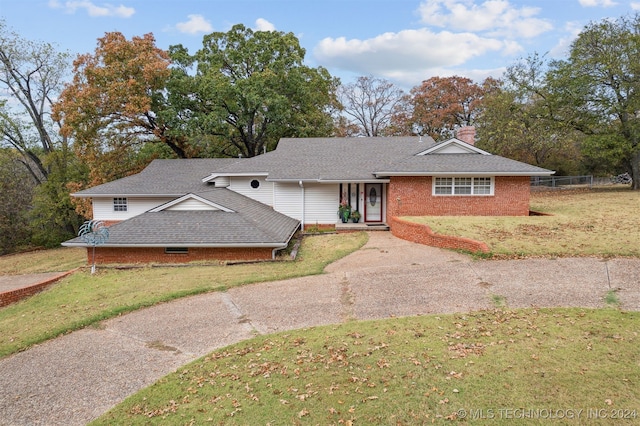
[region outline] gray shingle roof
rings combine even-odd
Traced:
[[[553,174],[549,170],[495,155],[469,154],[428,154],[417,156],[410,156],[389,165],[385,168],[378,169],[374,172],[378,176],[409,175],[417,175],[474,174],[507,175],[523,175],[532,176]]]
[[[291,180],[358,181],[375,180],[374,171],[383,169],[395,161],[425,150],[434,144],[431,138],[423,137],[422,141],[417,137],[372,137],[370,138],[285,138],[281,139],[276,150],[263,155],[235,163],[218,171],[222,174],[261,172],[268,172],[268,180]]]
[[[161,195],[178,196],[201,190],[207,186],[200,181],[213,171],[242,160],[238,159],[227,159],[215,158],[213,159],[184,159],[154,160],[140,173],[80,191],[72,195],[77,197],[108,196]]]
[[[152,246],[191,247],[197,246],[210,247],[227,247],[231,246],[248,247],[281,247],[286,245],[299,225],[299,221],[277,212],[268,206],[224,188],[212,188],[196,195],[234,210],[234,212],[214,211],[176,211],[166,210],[154,213],[148,212],[110,226],[109,240],[104,246],[110,247],[119,246],[131,246],[148,247]],[[62,244],[68,246],[86,246],[79,237]]]
[[[254,173],[267,173],[269,181],[288,180],[334,181],[366,181],[388,176],[410,174],[481,173],[524,175],[549,175],[551,171],[495,155],[469,154],[429,154],[420,156],[416,155],[436,145],[432,138],[426,137],[370,137],[366,138],[282,138],[276,150],[263,155],[232,164],[218,171],[220,175]]]
[[[430,137],[372,137],[366,138],[282,138],[276,150],[253,158],[241,159],[194,159],[154,160],[141,173],[78,192],[72,195],[80,197],[105,196],[179,196],[206,190],[208,185],[202,183],[202,179],[212,175],[257,174],[268,174],[267,180],[274,181],[290,180],[295,181],[371,181],[381,177],[406,174],[486,173],[526,175],[549,175],[551,171],[494,155],[468,154],[430,154],[422,156],[415,155],[436,145]]]

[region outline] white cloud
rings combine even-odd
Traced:
[[[579,4],[584,7],[612,7],[617,5],[618,3],[612,0],[579,0]]]
[[[563,59],[567,57],[569,53],[570,47],[573,42],[584,29],[583,25],[577,22],[568,22],[565,26],[565,32],[568,34],[565,36],[560,38],[558,42],[549,52],[550,58]]]
[[[196,14],[191,14],[187,16],[189,21],[184,22],[180,22],[176,24],[176,29],[182,33],[192,34],[205,33],[209,33],[213,31],[213,28],[210,22],[205,19],[202,15]]]
[[[258,18],[255,23],[255,31],[275,31],[276,29],[275,25],[265,19],[261,18]]]
[[[49,0],[49,7],[59,9],[64,9],[66,13],[74,14],[79,9],[84,9],[90,17],[113,17],[128,18],[135,14],[135,9],[133,8],[122,5],[116,6],[106,3],[101,6],[99,6],[87,0],[69,1],[62,3],[57,0]]]
[[[633,10],[640,10],[640,2],[632,2],[631,1],[630,6],[632,9]]]
[[[530,7],[516,7],[506,0],[487,0],[479,4],[472,0],[425,0],[420,5],[418,9],[422,22],[428,25],[462,31],[483,32],[493,36],[502,35],[518,38],[531,38],[552,29],[551,22],[536,17],[540,12],[540,8]]]
[[[476,57],[489,53],[506,51],[510,53],[522,50],[516,43],[505,43],[496,39],[484,38],[472,33],[454,33],[447,31],[435,33],[427,29],[407,30],[396,33],[385,33],[373,38],[364,40],[340,38],[325,38],[315,47],[314,54],[318,61],[325,66],[334,67],[360,74],[375,74],[401,81],[421,81],[428,75],[458,66]]]
[[[500,77],[505,67],[496,68],[495,56],[516,56],[524,53],[523,43],[527,43],[536,36],[554,29],[549,21],[539,18],[540,8],[515,6],[507,0],[487,0],[480,2],[472,0],[423,0],[417,10],[424,28],[382,34],[368,39],[325,38],[313,50],[318,63],[361,75],[375,74],[410,86],[434,75],[444,76],[461,75],[476,77],[480,80],[490,76]],[[478,64],[477,59],[486,59],[487,69],[475,68],[470,64]]]

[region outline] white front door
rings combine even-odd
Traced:
[[[373,184],[367,183],[365,186],[365,214],[364,216],[365,222],[382,222],[382,184]]]

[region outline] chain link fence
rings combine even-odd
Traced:
[[[531,177],[531,186],[534,187],[546,188],[565,187],[586,187],[591,188],[595,186],[599,186],[610,185],[618,183],[626,184],[630,183],[630,178],[626,179],[621,179],[620,176],[616,177],[595,177],[591,175],[587,175],[583,176],[555,176]]]

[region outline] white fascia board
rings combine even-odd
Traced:
[[[390,179],[379,178],[374,179],[266,179],[267,181],[272,182],[296,183],[300,182],[307,183],[330,184],[343,183],[389,183]]]
[[[168,194],[164,193],[151,194],[145,193],[146,194],[126,193],[111,193],[89,194],[85,194],[71,193],[70,196],[77,198],[112,198],[116,197],[129,198],[148,198],[171,197],[180,197],[186,194],[183,193]]]
[[[427,176],[448,177],[450,176],[465,177],[494,176],[549,176],[556,173],[555,171],[531,173],[532,172],[471,172],[465,171],[463,172],[379,172],[375,175],[388,176]]]
[[[229,213],[233,213],[234,211],[228,208],[218,204],[214,203],[199,196],[194,194],[186,194],[176,199],[157,207],[148,211],[154,213],[162,211],[170,207],[189,199],[194,199],[202,203],[223,211]]]
[[[318,183],[321,181],[318,179],[311,179],[289,178],[266,178],[265,181],[270,182],[275,182],[294,183],[303,182],[303,183],[307,182],[314,183]]]
[[[375,179],[333,179],[321,180],[320,183],[388,183],[390,179],[381,179],[377,178]]]
[[[144,244],[111,244],[107,243],[95,247],[128,248],[140,248],[144,247],[153,248],[161,247],[164,248],[168,247],[187,248],[195,247],[212,248],[253,248],[257,247],[268,248],[283,248],[287,247],[288,243],[240,243],[218,244],[196,243],[166,243]],[[94,246],[83,242],[74,243],[68,242],[64,242],[60,244],[66,247],[92,247]]]
[[[202,179],[202,183],[207,183],[214,179],[218,177],[242,177],[263,176],[267,176],[270,174],[267,172],[242,172],[240,173],[215,173],[208,176]]]

